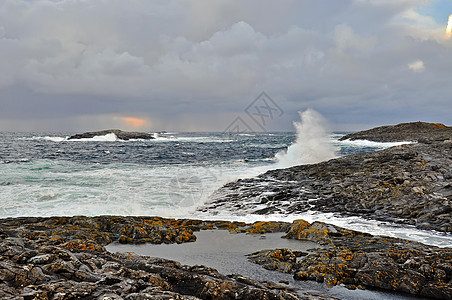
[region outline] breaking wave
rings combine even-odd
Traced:
[[[330,134],[328,133],[325,119],[317,112],[311,109],[309,109],[303,112],[299,112],[301,120],[301,122],[294,122],[294,126],[296,129],[296,140],[287,150],[283,150],[277,153],[275,157],[277,161],[277,167],[281,168],[285,168],[297,165],[317,163],[319,162],[328,160],[336,157],[336,150],[330,140]]]

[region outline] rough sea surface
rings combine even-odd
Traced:
[[[271,169],[287,167],[288,158],[283,166],[276,159],[277,154],[300,141],[295,132],[278,133],[250,133],[234,134],[212,133],[169,133],[157,135],[154,140],[118,140],[114,134],[81,140],[66,140],[73,133],[0,133],[0,218],[25,216],[124,215],[155,215],[167,217],[237,220],[251,222],[262,219],[290,221],[301,217],[309,221],[320,220],[367,232],[401,237],[442,246],[452,246],[452,237],[446,235],[355,218],[343,218],[338,215],[311,212],[304,215],[272,215],[268,216],[250,215],[234,209],[215,215],[196,210],[209,200],[209,196],[217,189],[226,183],[241,178],[252,177]],[[378,143],[366,141],[338,141],[344,133],[334,133],[329,138],[338,156],[365,151],[373,151],[393,146],[398,143]],[[309,156],[308,150],[302,147],[293,147],[296,155]]]

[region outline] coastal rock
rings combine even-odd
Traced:
[[[285,249],[264,250],[257,252],[248,255],[248,259],[253,262],[263,266],[265,269],[272,270],[277,270],[284,273],[289,273],[296,262],[297,257],[295,253],[290,249],[284,248]]]
[[[435,230],[443,232],[452,232],[452,143],[445,141],[427,144],[423,143],[407,144],[379,151],[362,153],[339,158],[316,164],[296,166],[287,169],[271,170],[255,178],[245,179],[227,184],[211,196],[211,202],[199,209],[212,212],[236,211],[239,205],[242,213],[259,214],[269,214],[273,213],[286,214],[303,213],[309,211],[316,211],[336,213],[345,216],[355,216],[395,223],[413,225],[421,229]]]
[[[396,125],[383,126],[346,135],[339,140],[359,140],[357,139],[379,142],[391,142],[414,141],[422,142],[441,141],[452,139],[452,128],[440,123],[413,122],[409,123],[403,123]]]
[[[173,261],[136,255],[132,253],[121,253],[113,254],[102,252],[74,249],[69,250],[56,247],[41,247],[35,243],[28,243],[24,245],[17,239],[11,238],[5,238],[0,241],[1,254],[0,271],[0,296],[5,299],[19,298],[28,299],[184,299],[302,299],[291,289],[278,286],[247,284],[246,282],[222,275],[215,270],[204,266],[185,266]],[[27,261],[17,260],[24,252],[29,253],[31,257]],[[48,252],[52,253],[52,259],[42,259]]]
[[[293,273],[296,280],[312,280],[325,283],[331,286],[342,284],[350,288],[363,287],[397,291],[422,296],[441,299],[452,299],[452,270],[451,266],[452,256],[452,249],[427,246],[420,243],[387,237],[378,237],[363,233],[320,222],[309,223],[303,220],[296,220],[292,224],[285,238],[298,239],[308,239],[320,243],[323,247],[310,250],[306,253],[295,253],[288,249],[265,250],[251,254],[248,259],[268,269]]]
[[[124,140],[137,139],[142,139],[147,140],[154,139],[154,136],[152,134],[139,132],[128,132],[117,129],[111,129],[109,130],[98,131],[92,132],[87,132],[73,135],[68,138],[69,140],[74,139],[79,139],[92,138],[96,136],[103,136],[112,133],[116,135],[118,139]]]

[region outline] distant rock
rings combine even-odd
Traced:
[[[442,141],[452,138],[452,127],[439,123],[412,122],[410,123],[402,123],[397,125],[393,125],[377,127],[372,129],[349,134],[341,138],[340,140],[356,140],[360,139],[378,142],[390,142],[413,141],[423,142]]]
[[[139,132],[128,132],[117,129],[111,129],[107,130],[90,132],[86,132],[81,134],[76,134],[69,137],[69,140],[73,139],[77,139],[92,138],[96,136],[102,136],[113,133],[120,139],[122,140],[137,139],[143,139],[147,140],[154,139],[154,137],[152,134]]]

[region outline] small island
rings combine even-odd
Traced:
[[[96,136],[104,136],[108,134],[114,134],[118,137],[117,138],[122,140],[139,139],[150,140],[155,138],[153,134],[140,132],[128,132],[117,129],[111,129],[107,130],[97,131],[91,132],[87,132],[79,134],[76,134],[69,137],[68,140],[83,139],[88,138],[92,138]]]

